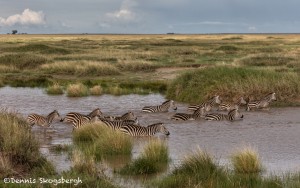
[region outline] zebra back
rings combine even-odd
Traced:
[[[200,108],[205,107],[205,111],[210,111],[213,107],[216,104],[220,104],[221,102],[220,98],[219,100],[219,95],[216,95],[214,96],[207,101],[205,102],[200,103],[202,104],[196,105],[190,105],[188,108],[189,111],[194,111]]]
[[[177,106],[176,106],[174,101],[172,100],[168,100],[164,102],[160,105],[156,106],[147,106],[143,107],[142,111],[145,112],[153,113],[154,112],[167,112],[170,107],[174,108],[173,109],[173,110],[177,110]]]
[[[86,116],[88,116],[92,118],[96,116],[98,116],[102,115],[102,113],[100,109],[98,108],[95,109],[90,113]]]
[[[114,120],[135,120],[135,116],[133,112],[130,111],[126,113],[119,117],[114,117]]]
[[[243,99],[245,98],[241,97],[234,103],[221,103],[219,106],[218,110],[220,111],[224,110],[229,111],[233,109],[237,109],[242,105],[247,104],[247,102]]]
[[[233,121],[243,119],[243,115],[240,115],[239,111],[238,113],[238,109],[233,109],[228,112],[228,114],[223,114],[217,113],[207,114],[205,117],[206,120],[220,121],[224,120]]]
[[[28,115],[27,120],[27,121],[32,127],[35,124],[39,126],[48,127],[50,127],[52,122],[55,118],[59,118],[60,116],[57,110],[52,111],[54,112],[49,113],[46,117],[36,114],[32,114]]]
[[[136,121],[132,120],[126,120],[122,121],[118,120],[111,121],[104,119],[100,119],[101,123],[102,122],[108,127],[114,130],[119,130],[122,126],[131,125],[136,125]]]
[[[276,99],[276,95],[273,91],[273,93],[270,93],[264,97],[260,100],[254,101],[249,101],[247,105],[247,109],[245,110],[250,111],[251,109],[252,108],[267,108],[269,105],[274,99],[274,101],[278,100]]]
[[[122,126],[120,129],[120,131],[126,134],[133,136],[152,136],[158,132],[160,132],[166,135],[170,135],[169,131],[167,130],[163,124],[164,123],[155,123],[157,124],[153,124],[146,127],[141,126],[137,125],[130,125]]]
[[[194,120],[203,116],[204,115],[204,111],[205,107],[201,107],[203,108],[198,108],[193,114],[179,113],[177,113],[171,117],[171,119],[178,120],[184,120],[182,121],[190,120]]]
[[[90,122],[92,118],[90,116],[81,114],[79,113],[73,112],[71,112],[67,114],[64,118],[64,119],[60,120],[66,123],[70,123],[74,126],[72,127],[76,129],[88,123],[90,123]],[[96,117],[97,117],[96,115],[93,119]]]

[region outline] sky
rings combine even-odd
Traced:
[[[18,30],[18,33],[40,34],[71,33],[98,33],[155,34],[174,33],[191,34],[222,33],[296,33],[300,32],[300,0],[20,0],[0,0],[0,34],[11,33],[12,30]]]

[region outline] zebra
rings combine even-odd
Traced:
[[[176,106],[174,101],[172,100],[168,100],[164,102],[160,105],[156,106],[147,106],[143,107],[142,111],[145,112],[153,113],[154,112],[167,112],[170,107],[174,108],[173,109],[173,110],[177,110],[177,106]]]
[[[106,119],[113,120],[122,120],[120,121],[129,120],[136,120],[136,118],[133,112],[130,111],[126,113],[121,116],[117,117],[113,116],[107,116],[103,117]]]
[[[240,97],[236,102],[232,104],[233,103],[221,103],[219,106],[218,111],[229,111],[233,109],[237,109],[242,105],[248,104],[247,103],[247,101],[242,97]]]
[[[103,123],[108,127],[114,130],[119,130],[122,126],[131,125],[138,125],[138,123],[137,119],[135,120],[127,120],[121,121],[123,120],[116,120],[112,121],[105,119],[97,117],[100,118],[97,120],[99,120]]]
[[[245,110],[249,111],[252,109],[250,108],[263,109],[268,109],[269,105],[272,101],[276,101],[277,100],[276,98],[276,94],[277,93],[273,92],[271,93],[270,93],[264,97],[260,100],[254,101],[249,101],[247,105],[247,109]]]
[[[199,108],[205,107],[205,111],[210,111],[214,105],[215,104],[220,104],[221,102],[220,97],[219,99],[219,95],[216,95],[214,96],[207,101],[205,102],[200,103],[202,104],[196,105],[190,105],[188,108],[189,111],[195,111]]]
[[[157,133],[159,132],[165,134],[166,136],[170,135],[170,133],[164,125],[163,123],[157,123],[149,125],[146,127],[138,125],[132,125],[134,124],[129,125],[121,126],[120,131],[126,134],[133,136],[152,136]]]
[[[220,114],[216,113],[208,114],[205,115],[205,120],[212,120],[216,121],[227,120],[229,121],[242,120],[244,116],[239,114],[238,109],[233,109],[228,112],[228,114]]]
[[[99,108],[97,108],[87,115],[85,115],[75,112],[71,112],[66,115],[62,120],[61,118],[61,122],[70,123],[72,123],[73,129],[73,130],[78,128],[84,125],[89,123],[94,122],[97,120],[98,116],[102,115],[102,113]]]
[[[34,114],[29,114],[27,118],[27,122],[29,123],[31,127],[35,125],[35,124],[42,127],[51,127],[51,123],[52,123],[54,119],[59,119],[57,118],[61,119],[59,114],[57,110],[52,111],[54,112],[49,113],[46,117],[36,114],[32,113]]]
[[[182,121],[190,120],[194,120],[200,117],[203,117],[204,113],[205,107],[200,107],[202,108],[198,108],[193,114],[179,113],[177,113],[170,118],[176,120],[184,120]]]

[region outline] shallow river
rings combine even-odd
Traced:
[[[133,111],[137,116],[141,125],[147,125],[158,122],[164,122],[171,134],[166,138],[169,148],[170,155],[172,160],[171,168],[179,164],[185,155],[193,151],[198,147],[207,151],[213,155],[222,164],[228,164],[228,158],[233,152],[246,146],[250,146],[256,149],[259,153],[267,172],[271,173],[274,172],[279,173],[289,171],[300,171],[300,108],[271,108],[270,111],[264,111],[246,112],[242,109],[241,111],[244,115],[244,120],[236,122],[214,122],[202,120],[182,122],[170,120],[170,117],[175,113],[171,110],[167,113],[149,114],[140,112],[143,106],[160,104],[166,100],[161,94],[141,95],[130,95],[118,96],[104,95],[95,97],[69,98],[63,95],[55,96],[47,95],[42,89],[32,88],[17,88],[5,87],[0,89],[0,108],[6,108],[17,111],[25,117],[30,113],[36,113],[46,115],[56,108],[62,116],[69,112],[74,111],[86,114],[94,109],[99,107],[104,114],[120,115],[129,111]],[[34,127],[33,130],[41,142],[41,150],[55,165],[58,171],[68,170],[70,163],[65,154],[57,154],[49,152],[48,148],[53,145],[62,144],[67,144],[72,142],[72,127],[62,123],[58,122],[53,124],[53,129],[45,135],[40,127]],[[137,139],[133,151],[133,157],[137,156],[148,139]],[[186,112],[188,104],[178,104],[178,112]],[[159,138],[165,138],[161,134]],[[113,165],[119,165],[115,161]]]

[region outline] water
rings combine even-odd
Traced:
[[[86,114],[99,107],[104,114],[111,115],[121,115],[129,111],[133,111],[137,116],[141,125],[147,125],[158,122],[164,122],[171,134],[168,138],[161,135],[159,137],[167,140],[172,161],[170,167],[172,169],[181,162],[184,156],[195,150],[199,147],[211,153],[222,164],[229,164],[228,160],[230,155],[233,152],[246,146],[250,146],[256,149],[259,153],[267,172],[272,173],[276,173],[300,171],[300,121],[299,112],[300,108],[273,108],[269,111],[246,112],[241,110],[244,115],[244,121],[230,122],[225,121],[219,122],[215,122],[202,120],[182,122],[170,120],[170,117],[176,112],[150,114],[140,112],[143,106],[160,104],[166,100],[161,94],[116,96],[106,95],[95,97],[69,98],[63,95],[57,96],[51,96],[46,94],[42,89],[32,88],[17,88],[5,87],[0,89],[0,108],[6,108],[17,111],[25,117],[30,113],[35,113],[46,115],[56,108],[63,117],[66,113],[73,111]],[[58,172],[69,169],[71,164],[66,154],[58,154],[49,152],[49,147],[59,144],[68,144],[72,142],[72,127],[59,122],[55,122],[52,129],[44,136],[42,128],[34,126],[33,130],[41,142],[41,151],[53,162],[56,167]],[[142,148],[148,139],[136,139],[135,145],[133,149],[133,158],[138,156]],[[188,105],[178,103],[178,112],[186,112]],[[120,161],[130,161],[122,159],[108,162],[108,166],[113,167]]]

